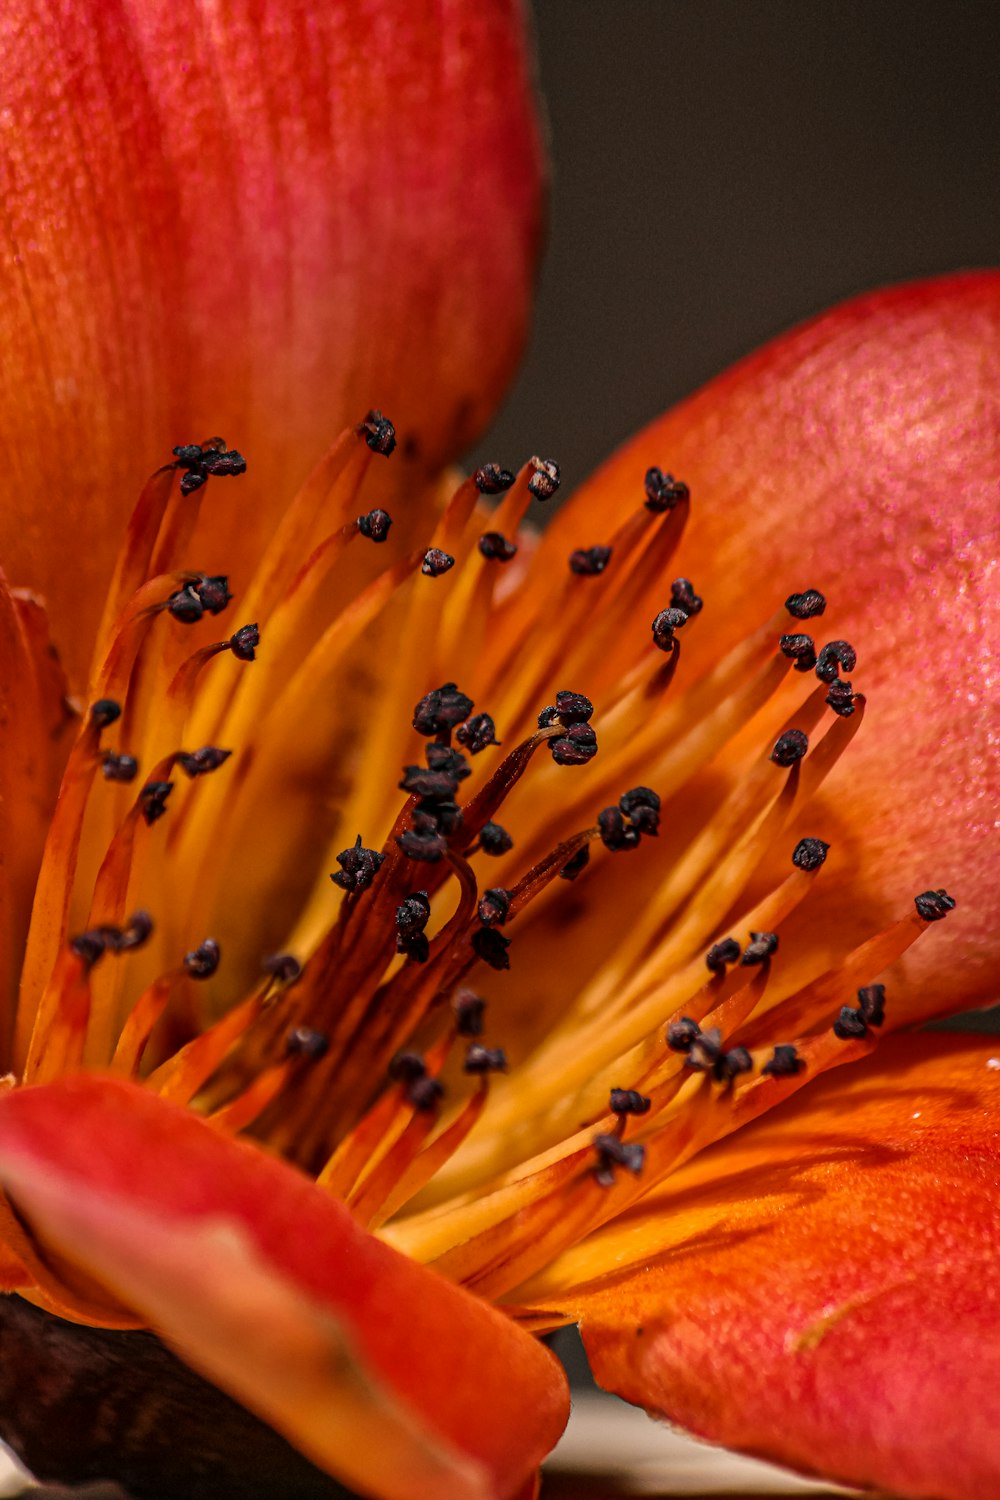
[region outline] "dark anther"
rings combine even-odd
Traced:
[[[221,956],[219,944],[213,938],[207,938],[195,949],[185,954],[183,962],[185,970],[190,977],[199,980],[209,979],[216,972]]]
[[[396,842],[406,857],[414,860],[432,863],[438,862],[445,854],[447,845],[434,820],[425,818],[421,823],[397,836]]]
[[[270,974],[277,982],[288,985],[295,983],[302,975],[302,964],[292,953],[278,953],[267,957],[262,964],[264,972]]]
[[[420,963],[426,962],[429,955],[429,942],[424,932],[431,910],[427,891],[417,891],[408,895],[396,909],[395,916],[397,934],[396,951]]]
[[[406,1099],[418,1112],[429,1112],[434,1109],[443,1095],[444,1091],[443,1087],[439,1081],[426,1075],[411,1082],[406,1089]]]
[[[808,589],[800,593],[794,593],[785,600],[785,608],[794,618],[802,620],[820,616],[824,613],[826,606],[826,598],[820,592],[814,589]]]
[[[682,577],[674,580],[671,585],[670,607],[677,609],[689,616],[699,613],[703,607],[703,599],[695,593],[691,580]]]
[[[672,510],[679,503],[689,498],[690,492],[687,484],[674,478],[672,474],[663,472],[659,467],[651,467],[646,471],[644,484],[646,497],[645,502],[646,508],[655,513],[662,513]]]
[[[585,764],[595,756],[598,748],[596,733],[590,725],[577,723],[570,726],[565,735],[547,742],[553,759],[558,765],[569,766]]]
[[[170,596],[167,602],[167,609],[173,618],[184,624],[194,624],[201,620],[204,614],[204,606],[198,594],[190,584]]]
[[[74,955],[82,961],[88,972],[106,950],[106,939],[99,930],[86,931],[71,938],[69,946]]]
[[[423,798],[447,798],[453,796],[458,786],[458,778],[448,770],[433,771],[418,765],[404,766],[404,775],[399,784],[400,789]]]
[[[640,843],[640,831],[627,823],[618,807],[607,807],[598,814],[597,823],[603,844],[609,851],[620,852],[634,848]]]
[[[515,483],[515,474],[495,463],[489,463],[475,470],[474,481],[480,493],[492,495],[504,492]]]
[[[487,926],[504,925],[508,916],[511,899],[511,892],[504,888],[490,888],[485,891],[478,904],[478,912],[480,920]]]
[[[559,715],[554,705],[548,705],[540,711],[537,717],[537,722],[538,728],[542,729],[550,727],[559,721]]]
[[[166,813],[166,802],[173,788],[173,783],[168,781],[154,781],[146,784],[140,792],[138,801],[147,825],[151,825]]]
[[[135,779],[138,772],[139,766],[137,759],[131,756],[108,751],[103,754],[101,766],[103,776],[110,781],[128,783]]]
[[[751,941],[743,951],[741,961],[743,966],[753,966],[761,964],[771,957],[777,950],[779,941],[777,933],[771,932],[750,932]]]
[[[850,717],[855,711],[855,704],[856,698],[850,681],[835,680],[830,686],[825,701],[839,717]]]
[[[363,436],[369,448],[374,452],[389,457],[396,447],[396,436],[393,423],[377,409],[372,409],[358,426],[357,433]]]
[[[172,451],[177,462],[176,467],[185,470],[180,481],[180,494],[187,496],[203,486],[209,476],[230,477],[244,473],[247,467],[245,458],[236,450],[226,450],[222,438],[205,445],[190,444],[175,446]]]
[[[464,1037],[479,1037],[483,1031],[483,1017],[487,1001],[470,989],[462,988],[457,991],[452,1002],[457,1034]]]
[[[792,862],[795,867],[807,872],[811,872],[821,867],[825,861],[830,845],[823,840],[813,837],[803,837],[797,844],[792,855]]]
[[[661,650],[667,652],[674,649],[674,633],[687,622],[688,616],[684,610],[676,607],[670,607],[659,612],[652,622],[652,632],[654,644]]]
[[[424,929],[430,917],[431,909],[428,893],[422,890],[410,893],[396,909],[395,918],[397,932],[404,936]]]
[[[513,559],[518,550],[517,544],[507,539],[500,532],[488,532],[481,535],[478,541],[478,547],[481,554],[484,558],[505,563]]]
[[[507,1071],[507,1059],[504,1050],[499,1048],[488,1048],[478,1043],[473,1042],[468,1047],[462,1070],[469,1075],[484,1075],[491,1072]]]
[[[499,971],[509,970],[510,966],[508,951],[510,940],[506,938],[494,927],[482,926],[472,934],[472,946],[477,956],[490,967]]]
[[[646,786],[638,786],[627,791],[620,797],[618,806],[623,814],[631,821],[633,828],[648,836],[657,836],[659,825],[660,797],[656,792]]]
[[[436,771],[446,771],[455,777],[456,781],[460,781],[471,775],[471,768],[467,759],[462,753],[446,745],[431,742],[425,746],[425,758],[429,769]]]
[[[559,878],[572,882],[576,880],[589,863],[590,857],[590,849],[589,844],[584,844],[566,863],[559,872]]]
[[[90,711],[91,722],[99,732],[113,723],[120,717],[122,711],[119,703],[110,699],[101,699],[92,704]]]
[[[594,709],[591,700],[582,694],[561,689],[555,696],[555,715],[559,722],[568,727],[574,724],[587,723],[593,715]]]
[[[438,577],[449,571],[455,565],[455,558],[441,549],[432,546],[425,553],[421,567],[421,571],[425,576]]]
[[[242,661],[251,662],[255,659],[255,652],[260,640],[260,632],[256,622],[242,626],[230,637],[229,645],[233,655]]]
[[[151,915],[146,910],[138,910],[131,915],[124,928],[118,930],[114,942],[109,944],[117,952],[123,952],[142,947],[147,942],[153,931],[154,925]]]
[[[375,543],[383,543],[387,540],[392,523],[392,519],[388,512],[380,508],[376,508],[357,518],[357,527],[360,534]]]
[[[771,761],[781,767],[790,767],[803,757],[808,749],[808,738],[804,731],[793,729],[783,733],[778,739],[775,744],[770,757]]]
[[[446,734],[469,717],[474,705],[472,700],[459,690],[454,682],[449,682],[425,695],[415,706],[412,724],[419,734],[428,737]]]
[[[647,1113],[651,1107],[651,1098],[642,1095],[639,1091],[630,1089],[612,1088],[610,1092],[609,1107],[611,1112],[620,1115],[641,1115]]]
[[[501,825],[489,820],[483,827],[480,833],[480,845],[482,852],[489,856],[498,857],[510,851],[513,846],[513,838]]]
[[[774,1047],[772,1057],[764,1065],[761,1070],[763,1075],[778,1077],[794,1076],[805,1067],[805,1060],[799,1057],[796,1047],[792,1044],[778,1044]]]
[[[422,1056],[416,1052],[404,1051],[395,1055],[390,1062],[388,1072],[390,1079],[409,1084],[426,1076],[427,1072],[426,1065]]]
[[[528,481],[528,490],[537,501],[547,501],[557,492],[560,482],[560,467],[555,461],[543,459],[534,455],[530,461],[534,471]]]
[[[807,634],[783,634],[779,641],[779,648],[785,657],[792,660],[797,671],[806,672],[816,666],[817,660],[813,638]]]
[[[722,1054],[721,1041],[721,1034],[718,1027],[699,1032],[692,1040],[688,1052],[686,1066],[696,1071],[714,1071]]]
[[[570,555],[569,562],[570,570],[575,574],[582,576],[595,576],[603,573],[611,558],[612,550],[609,546],[596,545],[588,548],[575,549]]]
[[[815,669],[818,679],[830,684],[837,680],[840,667],[846,673],[852,672],[857,664],[857,654],[852,645],[844,640],[835,640],[824,645],[819,651]]]
[[[918,913],[923,920],[928,921],[942,920],[956,905],[955,900],[944,889],[926,891],[915,897],[915,905]]]
[[[323,1033],[305,1026],[298,1026],[289,1031],[285,1040],[286,1055],[302,1057],[315,1061],[321,1059],[329,1049],[329,1038]]]
[[[645,1158],[645,1147],[637,1143],[625,1143],[616,1134],[598,1134],[593,1139],[593,1144],[597,1157],[597,1163],[594,1169],[594,1177],[601,1187],[610,1187],[615,1183],[615,1167],[621,1167],[636,1175],[641,1172]]]
[[[867,1023],[861,1011],[844,1005],[833,1025],[834,1034],[841,1040],[848,1040],[865,1036],[868,1029]]]
[[[463,822],[463,811],[454,800],[425,799],[418,803],[414,811],[413,826],[417,831],[422,831],[426,828],[431,828],[446,838],[450,837],[461,829]]]
[[[713,1070],[715,1078],[719,1081],[725,1083],[730,1083],[735,1077],[752,1069],[752,1060],[751,1055],[745,1047],[738,1046],[720,1055],[716,1061]]]
[[[228,587],[228,577],[224,575],[205,576],[193,587],[204,608],[213,615],[221,613],[231,601],[232,597]]]
[[[474,756],[491,746],[497,746],[501,743],[496,737],[496,727],[493,719],[488,713],[482,713],[473,716],[456,729],[456,739]]]
[[[740,958],[742,950],[739,943],[731,936],[712,945],[708,951],[705,959],[706,965],[712,973],[723,973],[727,965],[734,963]]]
[[[231,756],[232,752],[212,746],[205,746],[192,753],[179,752],[178,762],[189,777],[193,779],[216,770]]]
[[[669,1024],[666,1035],[666,1041],[669,1048],[677,1053],[689,1053],[693,1044],[700,1035],[701,1029],[696,1021],[688,1017],[682,1017]]]
[[[858,1008],[865,1022],[870,1026],[879,1027],[885,1022],[885,986],[881,984],[872,984],[858,989],[857,996],[859,1004]]]
[[[384,853],[363,846],[360,833],[354,846],[340,852],[336,857],[337,862],[341,867],[341,871],[331,874],[331,881],[346,891],[358,893],[365,891],[370,887],[385,858]]]

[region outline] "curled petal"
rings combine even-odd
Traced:
[[[706,662],[776,609],[790,592],[818,588],[830,601],[824,617],[787,625],[826,640],[847,639],[859,652],[853,685],[869,697],[869,714],[858,741],[824,789],[806,832],[828,839],[834,849],[817,896],[781,936],[788,988],[798,956],[832,964],[860,935],[899,914],[919,891],[944,885],[959,899],[954,918],[934,943],[919,944],[901,965],[892,993],[906,996],[906,1015],[890,1006],[889,1024],[940,1012],[944,971],[950,1004],[994,999],[1000,911],[992,850],[1000,757],[995,690],[988,667],[998,648],[997,542],[1000,508],[1000,273],[973,273],[885,290],[857,299],[783,336],[718,379],[632,440],[583,489],[561,523],[573,537],[595,534],[642,503],[644,470],[655,464],[691,486],[691,518],[680,557],[705,604],[688,651],[688,663]]]
[[[132,1085],[85,1075],[0,1098],[0,1180],[37,1241],[78,1273],[110,1290],[201,1371],[275,1426],[320,1467],[384,1500],[414,1500],[432,1493],[458,1500],[506,1500],[525,1484],[562,1429],[569,1408],[564,1378],[551,1356],[501,1314],[363,1233],[345,1207],[297,1173],[248,1144],[224,1138],[202,1121]]]
[[[527,1299],[581,1318],[584,1338],[599,1383],[713,1441],[844,1482],[939,1500],[968,1500],[995,1491],[1000,1475],[996,1438],[1000,1360],[995,1332],[1000,1303],[994,1196],[1000,1159],[1000,1062],[989,1039],[939,1033],[889,1042],[876,1065],[840,1068],[785,1106],[692,1162],[667,1185],[535,1280]]]
[[[220,432],[248,455],[247,505],[221,525],[220,556],[237,534],[251,545],[266,536],[281,503],[340,429],[380,404],[397,424],[401,448],[426,469],[469,444],[489,415],[520,351],[539,237],[541,158],[520,4],[515,0],[414,0],[414,4],[239,0],[220,9],[197,0],[61,4],[54,12],[32,0],[18,0],[6,10],[0,81],[5,104],[3,132],[0,398],[9,423],[0,555],[13,582],[34,586],[65,610],[59,629],[79,678],[106,588],[118,532],[146,475],[172,448]]]

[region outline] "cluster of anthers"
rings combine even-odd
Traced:
[[[831,850],[822,839],[789,831],[851,742],[865,710],[848,641],[817,645],[802,627],[827,609],[821,593],[803,588],[717,659],[684,676],[681,639],[695,634],[704,603],[684,576],[663,588],[692,501],[686,485],[651,467],[633,513],[598,544],[565,546],[572,506],[540,537],[522,527],[531,502],[548,500],[560,484],[557,465],[534,457],[518,474],[487,464],[443,500],[430,541],[378,570],[349,550],[354,539],[385,545],[393,521],[381,507],[354,518],[372,456],[393,454],[393,425],[376,411],[339,440],[287,510],[243,592],[248,622],[224,640],[190,644],[232,601],[227,577],[175,570],[185,561],[209,476],[238,475],[247,465],[220,440],[179,448],[139,497],[112,582],[87,702],[70,752],[36,894],[18,1009],[14,1067],[29,1084],[84,1066],[112,1070],[282,1154],[394,1244],[541,1328],[552,1322],[524,1290],[533,1275],[704,1147],[774,1105],[828,1065],[866,1052],[885,1016],[885,987],[872,981],[954,903],[943,890],[919,894],[912,911],[792,988],[771,982],[782,923],[808,896]],[[592,853],[631,856],[604,872]],[[487,521],[482,497],[503,496]]]

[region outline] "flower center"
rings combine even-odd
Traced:
[[[667,583],[692,501],[687,485],[652,467],[633,513],[607,538],[567,538],[571,509],[539,538],[523,527],[530,505],[556,493],[558,466],[535,457],[516,474],[489,464],[455,488],[422,546],[394,553],[387,510],[355,512],[370,463],[396,446],[391,424],[376,411],[338,441],[291,504],[244,592],[242,626],[220,641],[215,620],[232,602],[228,576],[177,569],[186,563],[208,479],[241,474],[246,462],[220,440],[180,448],[139,497],[111,585],[87,702],[70,754],[37,888],[18,1007],[14,1065],[30,1084],[86,1064],[127,1074],[284,1154],[396,1244],[477,1290],[516,1303],[519,1285],[698,1151],[783,1099],[822,1069],[870,1050],[887,1002],[877,976],[954,903],[943,891],[922,893],[912,911],[829,964],[807,954],[781,974],[781,925],[807,900],[831,849],[803,820],[812,799],[858,732],[866,704],[849,679],[857,654],[844,639],[818,644],[806,630],[828,607],[818,591],[802,588],[713,659],[698,658],[698,624],[717,605],[682,575]],[[393,553],[382,571],[356,563],[355,538]],[[482,496],[502,497],[487,520]]]

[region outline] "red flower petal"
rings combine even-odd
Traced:
[[[459,1500],[503,1500],[519,1491],[558,1436],[569,1412],[565,1380],[551,1355],[500,1313],[364,1233],[340,1203],[253,1146],[222,1137],[203,1121],[131,1084],[86,1075],[0,1097],[0,1179],[44,1247],[113,1291],[197,1367],[277,1427],[316,1463],[383,1500],[423,1500],[429,1493]]]
[[[85,664],[122,524],[146,475],[174,446],[220,432],[248,454],[247,506],[227,531],[266,536],[275,512],[341,427],[381,403],[425,468],[468,445],[491,412],[521,347],[539,236],[540,149],[519,0],[414,0],[407,4],[237,0],[221,9],[190,0],[66,0],[53,12],[31,0],[7,8],[0,68],[6,162],[0,317],[5,331],[0,396],[14,440],[7,443],[0,555],[13,582],[35,586],[64,611],[58,633],[78,670]]]
[[[658,1192],[540,1279],[534,1290],[540,1302],[583,1317],[584,1340],[600,1383],[713,1441],[851,1483],[940,1500],[979,1500],[1000,1484],[1000,1454],[996,1439],[1000,1382],[1000,1268],[995,1231],[997,1175],[1000,1168],[1000,1066],[987,1039],[939,1034],[895,1041],[885,1048],[881,1072],[870,1063],[836,1071],[783,1108],[691,1163]],[[556,1294],[552,1288],[577,1277],[593,1282],[588,1290]]]
[[[914,947],[891,985],[890,1024],[995,997],[1000,903],[993,842],[1000,760],[994,686],[988,667],[1000,647],[1000,598],[995,575],[1000,514],[1000,273],[977,273],[890,289],[850,302],[775,341],[643,431],[595,476],[561,520],[569,538],[599,538],[642,500],[644,470],[654,463],[684,479],[692,490],[692,515],[679,560],[707,603],[683,651],[704,662],[766,617],[790,592],[817,587],[830,599],[826,616],[788,628],[853,642],[859,655],[853,683],[871,699],[864,729],[823,792],[807,832],[829,839],[834,849],[816,893],[782,932],[783,978],[794,989],[791,955],[798,951],[813,969],[834,963],[856,940],[907,910],[916,892],[945,885],[959,904],[941,933]]]

